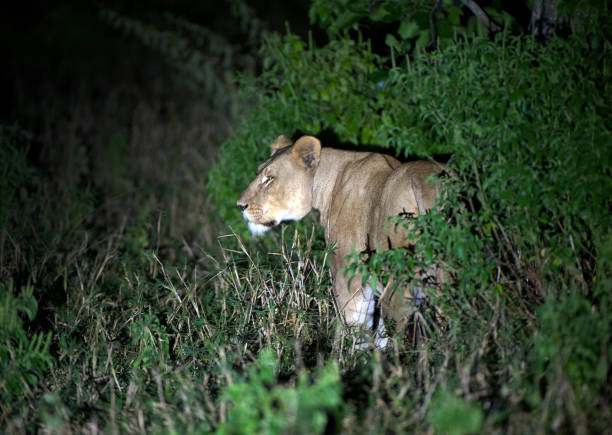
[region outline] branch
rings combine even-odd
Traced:
[[[434,13],[440,9],[441,0],[437,0],[430,12],[429,15],[430,37],[430,41],[427,47],[427,50],[435,50],[437,44],[436,40],[437,36],[434,24]]]
[[[535,34],[539,33],[538,24],[541,18],[542,14],[543,7],[542,0],[535,0],[534,3],[532,12],[528,28],[528,30]]]
[[[533,8],[528,28],[528,31],[537,36],[541,36],[545,39],[548,39],[552,37],[557,29],[564,24],[559,18],[556,6],[554,3],[548,0],[534,0]]]
[[[480,7],[475,1],[471,0],[461,0],[461,3],[469,9],[478,19],[486,28],[493,32],[498,32],[503,29],[496,23],[488,17],[488,16]]]

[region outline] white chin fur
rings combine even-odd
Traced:
[[[252,235],[259,236],[263,234],[270,229],[270,228],[260,224],[249,222],[248,223],[248,228]]]

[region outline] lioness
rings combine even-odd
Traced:
[[[391,156],[369,152],[354,152],[321,147],[320,140],[311,136],[303,136],[294,143],[281,134],[271,146],[271,157],[259,167],[256,177],[238,199],[237,204],[253,234],[260,235],[283,221],[300,220],[314,208],[320,211],[320,223],[324,226],[326,243],[336,245],[330,260],[336,302],[348,326],[365,328],[374,334],[376,347],[386,347],[387,340],[382,320],[375,326],[375,319],[379,319],[376,302],[382,288],[373,289],[368,285],[363,287],[359,278],[351,280],[343,273],[346,257],[353,252],[390,249],[398,247],[410,247],[415,242],[406,240],[406,231],[402,226],[386,225],[388,216],[424,214],[431,209],[439,192],[437,184],[425,181],[430,175],[440,173],[445,167],[435,162],[418,161],[402,164]],[[397,311],[402,309],[401,304],[384,304],[396,313],[381,313],[397,318]]]

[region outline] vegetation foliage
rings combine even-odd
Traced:
[[[0,424],[4,432],[197,432],[248,433],[401,432],[473,433],[478,432],[601,432],[611,424],[612,228],[610,219],[612,183],[610,64],[610,24],[604,17],[564,38],[552,38],[544,43],[524,34],[506,11],[495,7],[505,28],[494,36],[470,22],[469,11],[458,2],[440,2],[435,51],[431,48],[430,2],[317,2],[312,4],[310,20],[328,30],[329,40],[321,45],[288,32],[266,36],[259,59],[261,74],[243,74],[241,95],[231,94],[233,62],[203,75],[217,78],[214,91],[192,82],[228,113],[248,101],[249,109],[219,151],[217,162],[206,175],[209,200],[230,234],[218,237],[218,246],[195,250],[179,236],[190,231],[191,220],[165,227],[172,207],[189,216],[201,213],[202,179],[188,183],[194,193],[184,193],[172,170],[196,174],[180,144],[164,180],[138,190],[160,167],[155,165],[149,174],[131,170],[127,139],[119,133],[108,138],[107,168],[125,168],[85,186],[78,180],[59,190],[29,159],[30,136],[18,127],[2,126],[0,154],[0,262]],[[396,334],[388,351],[355,351],[356,337],[342,327],[334,307],[326,261],[329,251],[312,221],[279,228],[265,240],[250,240],[233,204],[269,151],[267,146],[280,133],[295,137],[305,133],[321,136],[325,146],[371,146],[402,158],[445,158],[451,174],[440,180],[446,193],[429,215],[389,223],[410,226],[420,236],[417,250],[354,255],[347,272],[408,288],[418,282],[411,271],[440,264],[451,279],[421,309],[423,319],[431,319],[432,306],[441,309],[443,320],[429,323],[429,339],[416,342]],[[168,54],[179,71],[198,71],[201,61],[190,64],[188,43],[106,10],[104,19]],[[393,24],[383,51],[367,38],[367,20]],[[199,27],[170,16],[180,35],[199,35],[217,47],[224,45]]]

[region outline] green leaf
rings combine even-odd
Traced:
[[[460,23],[461,16],[463,15],[463,12],[461,8],[456,6],[452,6],[446,10],[448,18],[448,19],[453,25],[458,26]]]
[[[387,34],[385,41],[386,45],[397,50],[399,49],[400,45],[399,41],[395,37],[393,34]]]
[[[424,49],[430,41],[430,33],[429,29],[424,29],[419,32],[419,35],[415,43],[415,47],[418,49]]]
[[[452,435],[460,435],[464,434],[477,433],[481,431],[483,422],[483,413],[481,407],[456,396],[450,392],[444,389],[440,389],[435,393],[431,407],[430,421],[434,427],[437,433],[442,433]]]
[[[385,8],[383,4],[382,6],[378,7],[374,12],[369,15],[369,18],[373,21],[379,22],[380,21],[385,21],[388,17],[389,13]]]
[[[419,27],[416,21],[403,21],[400,25],[398,31],[399,36],[403,39],[410,39],[416,37],[419,31]]]

